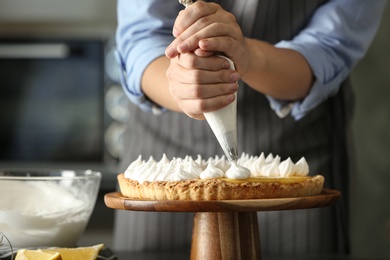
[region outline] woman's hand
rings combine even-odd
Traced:
[[[198,55],[202,56],[213,53],[222,53],[234,61],[237,71],[241,74],[245,73],[249,64],[250,54],[249,46],[233,14],[227,12],[220,6],[214,3],[196,2],[180,12],[175,22],[173,29],[173,35],[177,38],[166,48],[166,56],[171,59],[177,57],[177,55],[193,52]]]
[[[200,57],[192,52],[175,55],[175,58],[171,59],[169,67],[166,74],[169,84],[169,92],[182,111],[190,117],[197,119],[204,119],[203,113],[217,110],[233,102],[235,98],[234,94],[238,88],[237,82],[240,76],[237,72],[229,69],[229,63],[226,59],[216,56],[203,54],[204,56]]]

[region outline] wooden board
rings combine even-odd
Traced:
[[[181,201],[177,200],[173,201],[162,201],[140,200],[136,200],[123,197],[120,192],[113,192],[105,195],[105,203],[107,207],[115,209],[137,211],[179,212],[246,212],[263,211],[286,210],[304,209],[311,208],[330,206],[336,203],[340,197],[340,192],[335,190],[323,189],[322,193],[315,196],[288,198],[266,199],[240,200],[192,201]]]

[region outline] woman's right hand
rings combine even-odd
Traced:
[[[245,74],[252,58],[252,54],[250,46],[245,38],[237,21],[233,14],[224,10],[220,5],[213,3],[209,3],[198,1],[179,13],[174,25],[173,34],[176,38],[166,49],[166,56],[173,59],[176,55],[194,52],[198,55],[203,55],[199,53],[222,53],[229,58],[234,61],[237,70],[241,75]]]

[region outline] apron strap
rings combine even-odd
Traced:
[[[253,28],[255,24],[256,15],[259,3],[259,0],[242,0],[238,1],[234,1],[234,4],[232,9],[231,12],[235,14],[241,25],[241,28],[245,36],[250,36],[252,33]]]

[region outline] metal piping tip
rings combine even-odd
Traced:
[[[238,156],[237,147],[230,147],[228,150],[228,160],[231,162],[236,162],[238,160]]]

